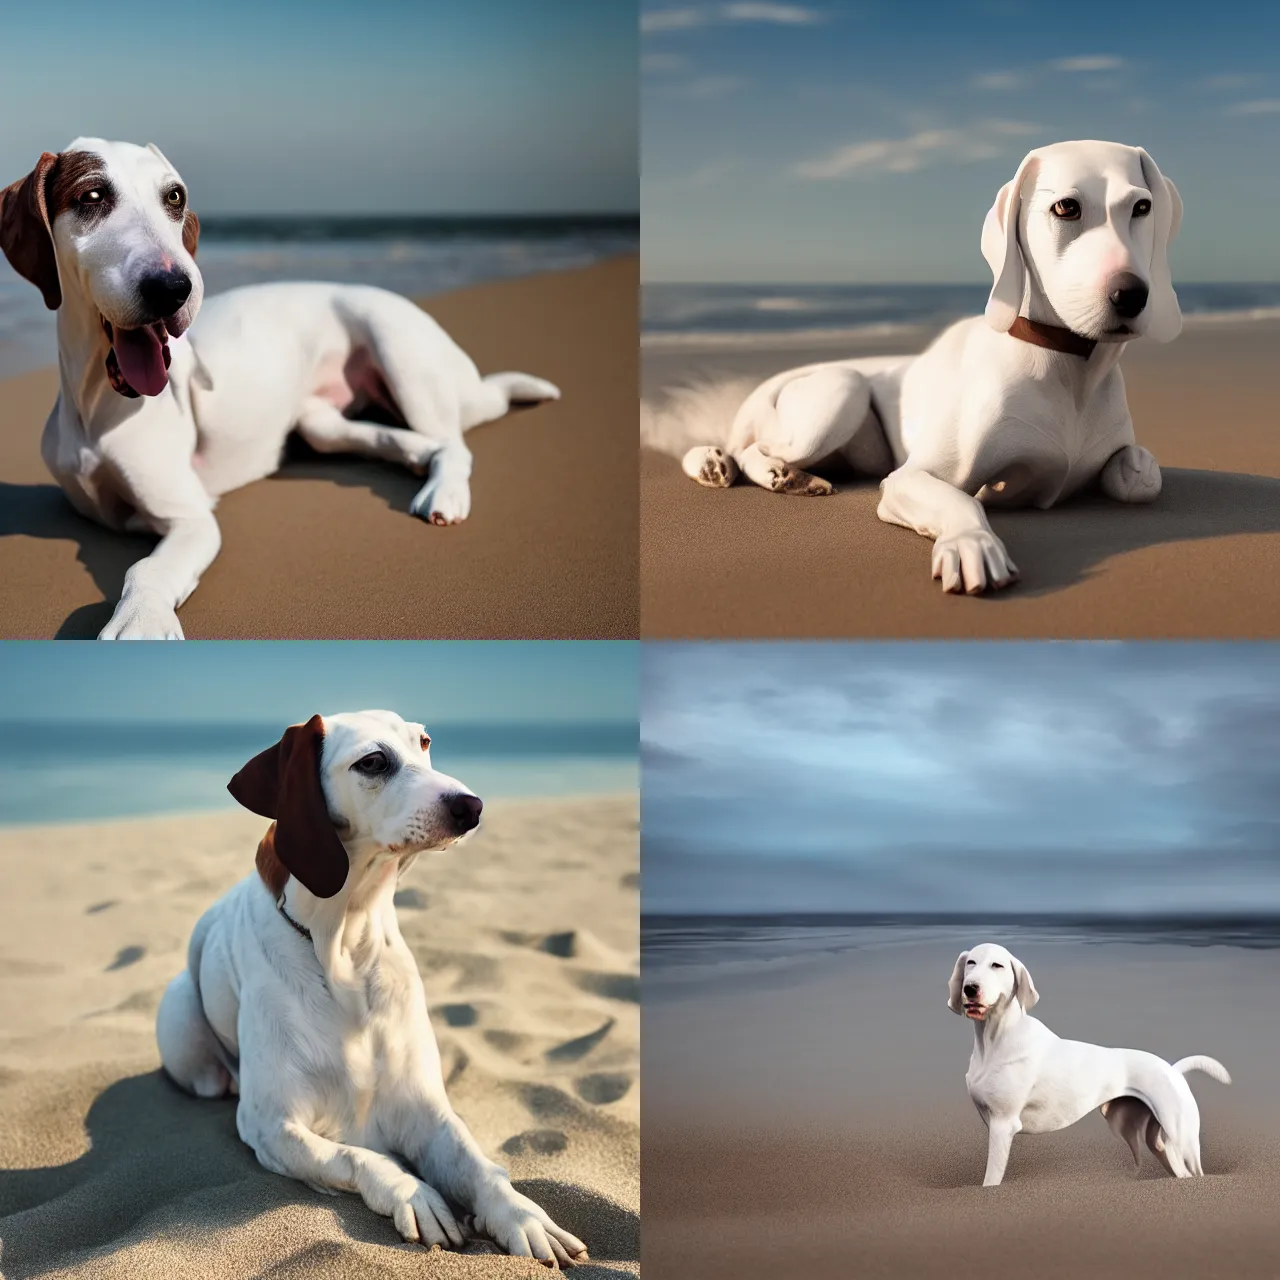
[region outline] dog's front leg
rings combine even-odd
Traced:
[[[981,502],[921,468],[906,466],[890,474],[881,484],[882,495],[877,514],[885,522],[903,525],[935,540],[931,572],[947,592],[977,594],[989,588],[1003,588],[1017,579],[1018,572],[1002,542],[991,529]]]
[[[444,1247],[462,1245],[465,1237],[440,1192],[411,1174],[390,1157],[371,1150],[337,1142],[319,1136],[297,1121],[287,1120],[256,1133],[251,1144],[260,1163],[271,1171],[300,1180],[316,1190],[329,1193],[340,1191],[357,1192],[372,1211],[391,1218],[403,1239]]]
[[[998,1186],[1002,1182],[1010,1153],[1013,1138],[1021,1129],[1020,1120],[1015,1116],[1011,1118],[1003,1117],[992,1117],[988,1123],[989,1132],[988,1157],[983,1186]]]
[[[549,1267],[570,1266],[587,1260],[587,1247],[575,1236],[559,1227],[537,1203],[512,1188],[506,1169],[487,1159],[461,1119],[445,1104],[431,1108],[412,1161],[424,1179],[450,1196],[456,1203],[470,1207],[476,1218],[476,1226],[514,1256],[533,1257]]]
[[[1105,495],[1117,501],[1134,504],[1152,502],[1159,494],[1162,487],[1162,476],[1158,462],[1148,450],[1134,443],[1120,448],[1109,458],[1100,475],[1100,485]]]
[[[192,593],[205,569],[212,563],[221,546],[220,530],[211,510],[167,520],[149,520],[150,526],[162,533],[161,542],[149,556],[133,565],[126,573],[122,596],[109,622],[100,634],[99,639],[184,639],[176,610]]]

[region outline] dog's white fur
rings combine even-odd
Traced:
[[[1176,1178],[1202,1175],[1199,1142],[1200,1118],[1196,1102],[1183,1073],[1197,1068],[1226,1083],[1231,1078],[1216,1060],[1198,1055],[1173,1065],[1146,1051],[1106,1047],[1061,1039],[1028,1012],[1040,999],[1028,969],[1002,945],[985,943],[959,954],[948,983],[948,1008],[973,1020],[975,1039],[966,1079],[968,1093],[989,1131],[985,1186],[999,1185],[1004,1176],[1013,1137],[1020,1132],[1043,1133],[1065,1128],[1098,1107],[1137,1155],[1138,1132]]]
[[[434,524],[457,524],[469,515],[471,458],[462,432],[506,413],[513,402],[559,398],[557,387],[531,375],[504,372],[482,378],[471,360],[428,315],[404,298],[376,288],[309,283],[260,285],[236,289],[203,302],[200,273],[161,197],[182,180],[157,148],[79,137],[63,153],[88,152],[100,158],[101,181],[113,191],[113,208],[87,228],[74,210],[62,212],[43,227],[9,228],[10,236],[51,235],[62,293],[57,322],[61,391],[42,438],[44,462],[80,512],[112,528],[159,534],[157,549],[128,570],[121,599],[101,638],[183,638],[176,612],[220,550],[221,537],[213,511],[219,496],[275,472],[291,431],[322,452],[350,452],[391,461],[428,475],[409,508]],[[181,272],[192,282],[191,296],[170,325],[172,361],[162,393],[130,400],[113,389],[104,369],[110,345],[101,321],[124,331],[167,319],[141,310],[138,281],[158,269]],[[390,417],[398,427],[359,420],[370,408]],[[16,200],[6,217],[24,216]]]
[[[740,474],[775,493],[830,494],[830,482],[809,472],[837,461],[882,480],[879,517],[935,539],[931,569],[946,591],[976,593],[1014,582],[1018,571],[985,516],[985,505],[1049,507],[1094,481],[1117,502],[1149,502],[1158,496],[1162,480],[1156,458],[1136,443],[1118,362],[1128,340],[1145,335],[1165,343],[1181,332],[1181,316],[1168,265],[1168,249],[1181,227],[1182,205],[1178,192],[1143,149],[1100,141],[1072,141],[1033,150],[999,192],[983,226],[981,247],[995,277],[985,315],[949,326],[922,355],[839,360],[788,370],[762,383],[741,402],[729,428],[722,390],[712,384],[683,394],[670,410],[642,414],[642,440],[679,456],[686,474],[708,487],[727,487]],[[1018,316],[1064,329],[1098,344],[1087,358],[1030,344],[1008,334]],[[1121,317],[1110,298],[1123,272],[1149,289],[1145,308],[1134,318]],[[1066,221],[1052,210],[1064,198],[1079,202],[1080,217]]]
[[[583,1244],[512,1187],[504,1170],[486,1158],[448,1101],[422,982],[399,929],[393,899],[399,875],[420,853],[448,849],[478,822],[480,804],[464,784],[432,768],[426,730],[387,711],[315,717],[244,767],[230,786],[241,803],[277,820],[259,851],[258,868],[206,911],[192,931],[187,968],[169,984],[158,1011],[157,1036],[165,1070],[181,1087],[203,1098],[238,1092],[237,1130],[265,1167],[324,1192],[355,1191],[374,1211],[391,1217],[402,1237],[429,1245],[461,1245],[463,1212],[511,1254],[534,1257],[553,1267],[586,1256]],[[339,866],[327,883],[313,862],[326,840]],[[267,879],[285,880],[278,902]],[[368,772],[381,756],[388,769]],[[308,941],[289,920],[311,931]]]

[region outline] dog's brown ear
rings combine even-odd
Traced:
[[[0,249],[18,274],[40,289],[48,309],[55,310],[61,305],[62,298],[45,190],[47,177],[59,158],[56,154],[44,152],[30,174],[0,191]]]
[[[258,754],[241,768],[227,785],[230,793],[243,806],[260,815],[275,820],[274,849],[282,864],[311,892],[321,898],[331,898],[343,888],[349,869],[347,854],[331,822],[321,784],[320,767],[324,735],[323,719],[317,714],[304,724],[289,727],[276,745]]]
[[[200,231],[200,221],[194,211],[188,208],[184,216],[182,231],[182,239],[184,248],[194,259],[196,255]]]

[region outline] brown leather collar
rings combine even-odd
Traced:
[[[1018,315],[1008,331],[1010,336],[1027,343],[1067,354],[1071,354],[1087,360],[1097,345],[1095,341],[1081,336],[1064,327],[1034,321]]]

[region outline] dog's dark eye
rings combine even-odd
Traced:
[[[385,753],[380,751],[375,751],[356,761],[352,768],[356,771],[367,776],[378,776],[388,771],[389,761]]]
[[[1133,214],[1134,217],[1144,217],[1149,215],[1152,209],[1152,205],[1150,199],[1141,199],[1134,205]]]
[[[1079,220],[1081,216],[1081,207],[1079,202],[1072,198],[1065,198],[1056,202],[1051,208],[1051,212],[1058,218],[1062,220]]]
[[[88,206],[92,206],[100,204],[104,198],[104,194],[101,189],[95,188],[84,192],[78,197],[78,201],[81,205]]]
[[[172,188],[166,194],[165,199],[167,204],[174,208],[181,208],[185,201],[185,196],[183,192],[180,188]]]
[[[431,740],[430,736],[424,733],[420,739],[420,746],[422,751],[430,750]]]
[[[992,962],[990,966],[994,969],[1002,969],[1004,968],[1003,964],[996,962]]]

